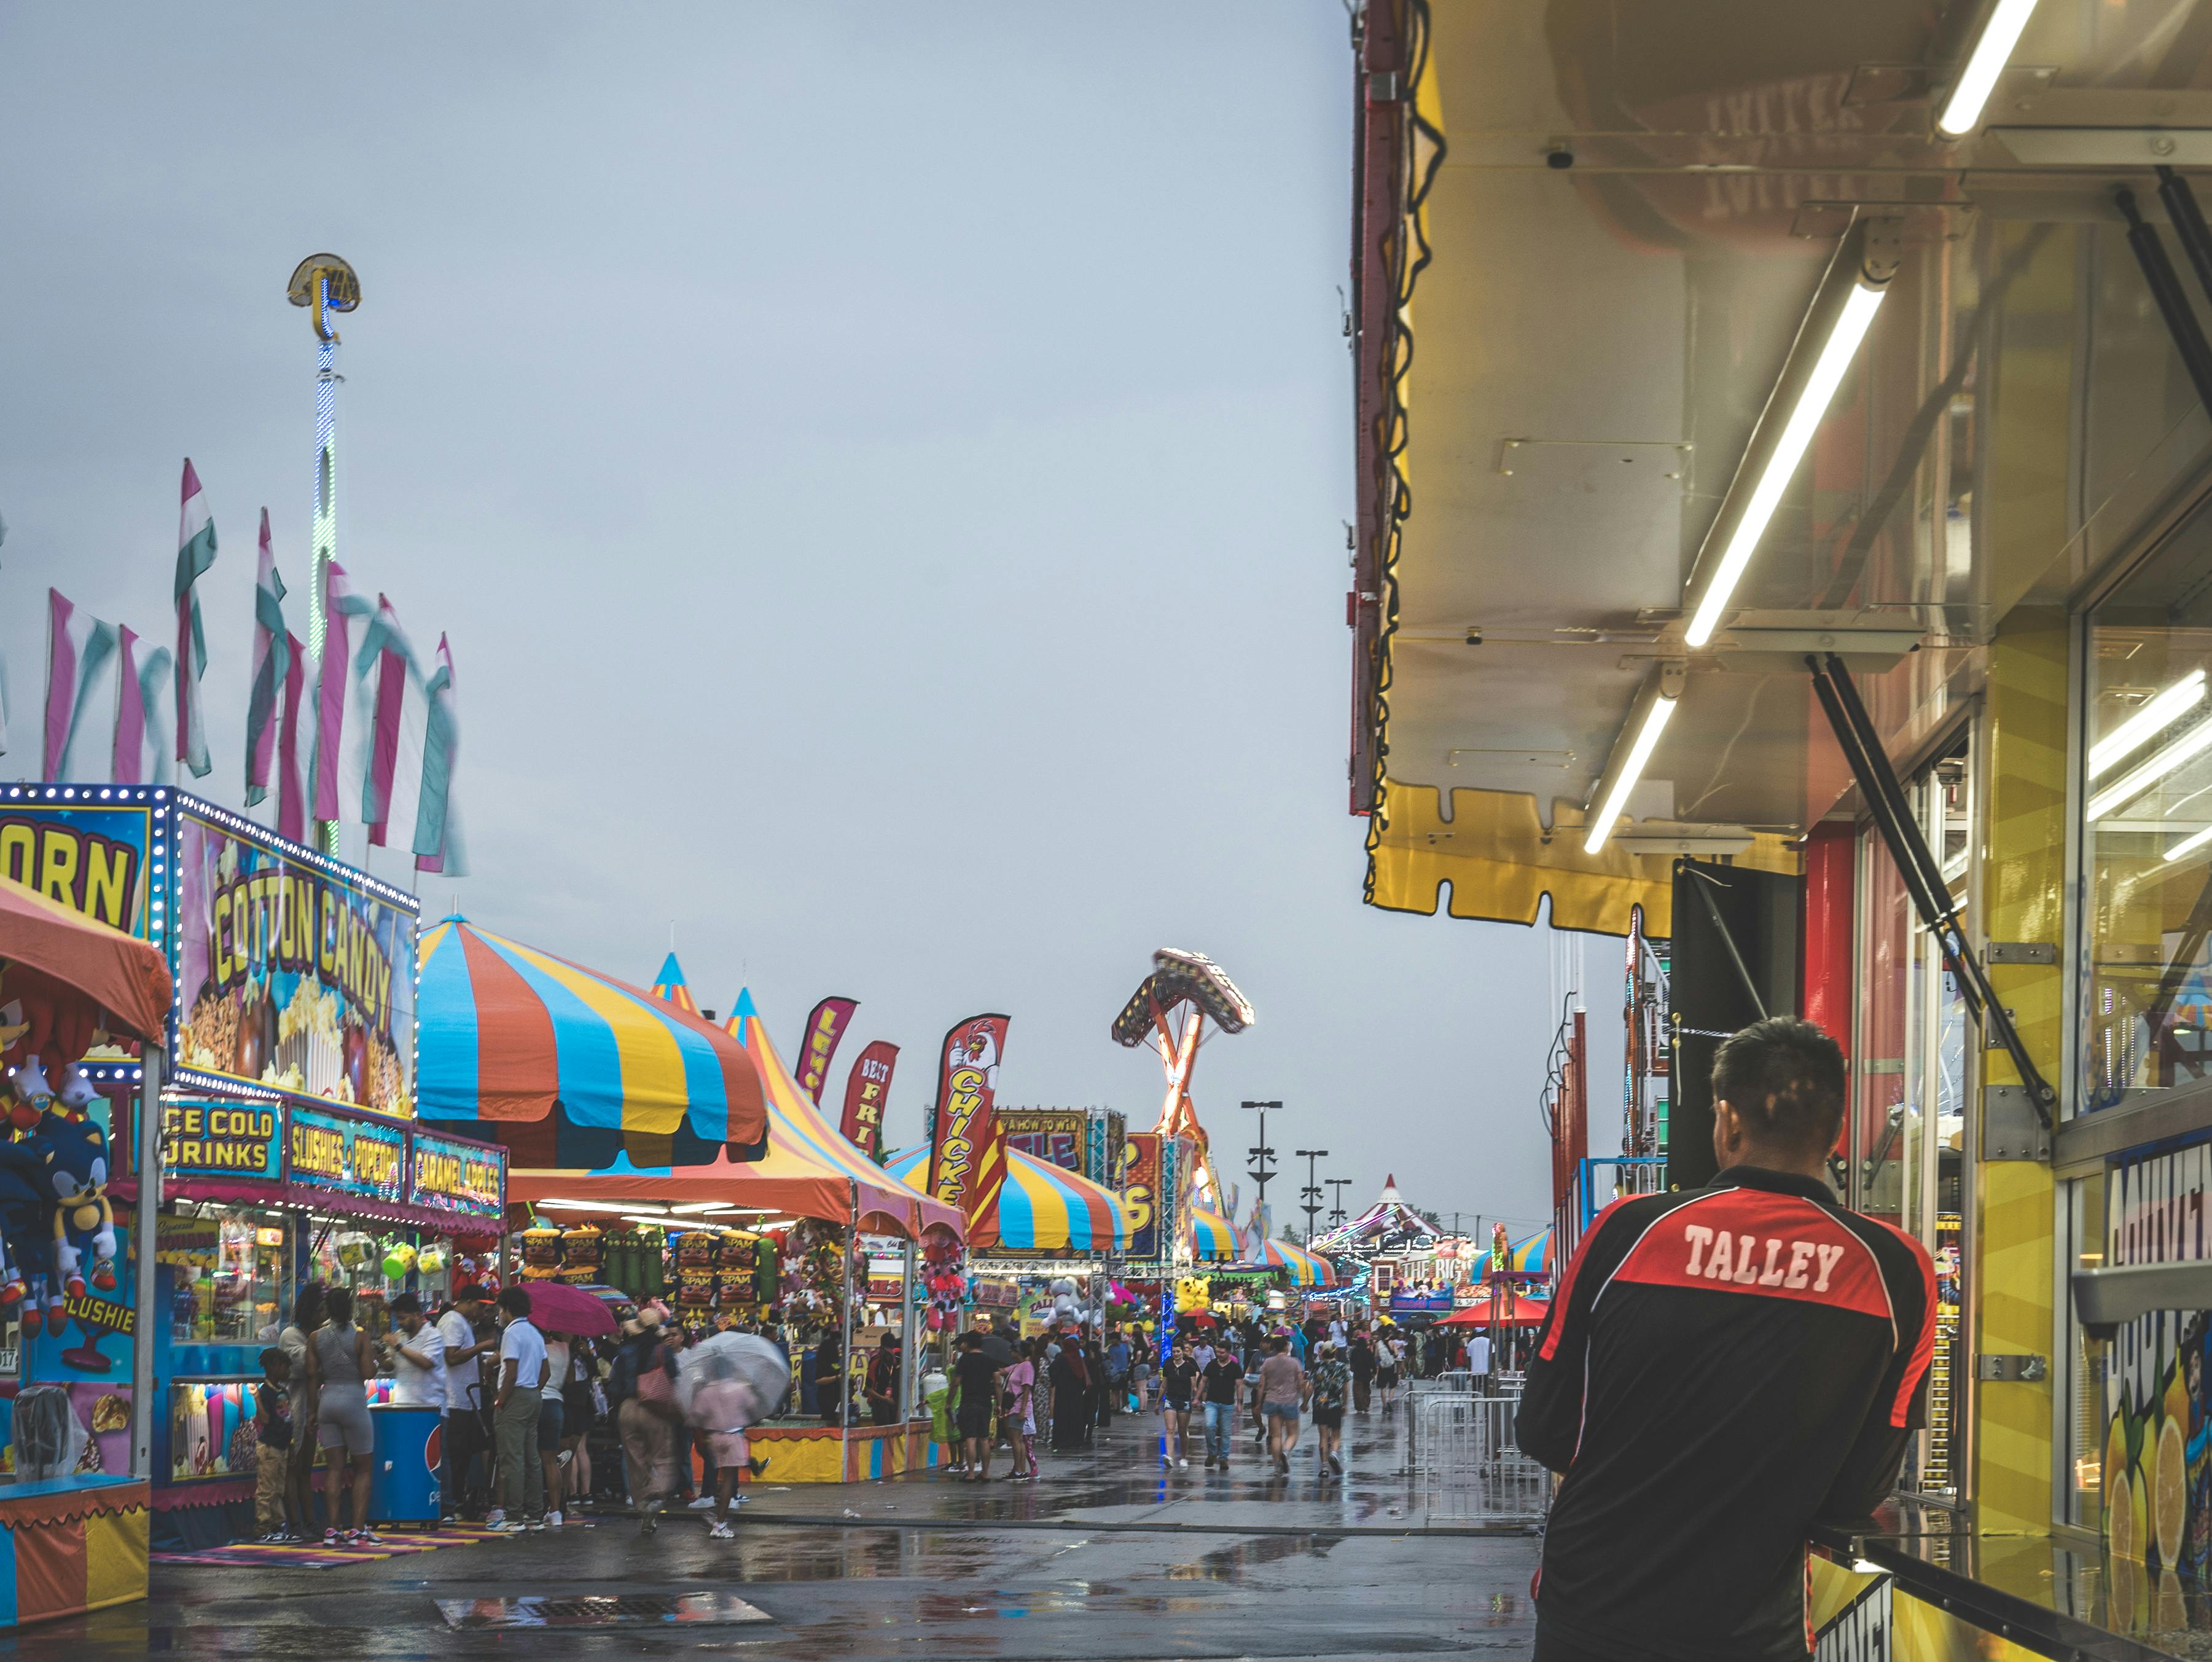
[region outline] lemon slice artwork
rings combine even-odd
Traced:
[[[2161,1421],[2153,1474],[2154,1520],[2160,1562],[2170,1568],[2178,1562],[2185,1527],[2187,1494],[2185,1438],[2179,1422],[2169,1416]]]

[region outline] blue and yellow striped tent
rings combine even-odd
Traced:
[[[1232,1263],[1242,1255],[1238,1233],[1230,1220],[1218,1213],[1194,1204],[1188,1209],[1193,1259],[1202,1262]]]
[[[1236,1266],[1239,1268],[1261,1268],[1286,1271],[1291,1286],[1300,1288],[1327,1288],[1337,1280],[1333,1268],[1327,1260],[1281,1240],[1263,1240],[1257,1261]]]
[[[667,955],[651,990],[653,995],[663,999],[695,1015],[700,1014],[700,1008],[690,989],[675,953],[672,950]]]
[[[755,1162],[738,1166],[720,1158],[698,1163],[651,1166],[625,1158],[584,1172],[518,1166],[510,1171],[509,1194],[519,1201],[563,1198],[608,1202],[611,1210],[629,1202],[678,1203],[715,1202],[842,1223],[856,1218],[862,1228],[911,1236],[933,1227],[965,1233],[959,1212],[912,1190],[875,1165],[824,1119],[787,1071],[747,990],[738,995],[734,1032],[720,1035],[729,1043],[740,1039],[766,1093],[766,1148]]]
[[[463,1124],[510,1148],[512,1165],[592,1171],[618,1163],[659,1166],[757,1159],[768,1132],[766,1093],[752,1055],[733,1037],[663,999],[538,949],[483,931],[455,915],[432,927],[421,942],[416,1112],[423,1120]]]
[[[1550,1275],[1552,1229],[1547,1227],[1508,1247],[1504,1268],[1508,1273],[1520,1277],[1538,1279]],[[1474,1260],[1468,1275],[1471,1281],[1486,1281],[1491,1274],[1492,1252],[1486,1249]]]
[[[988,1252],[994,1246],[1007,1250],[1091,1251],[1127,1250],[1127,1217],[1120,1200],[1106,1189],[1073,1172],[1009,1146],[1006,1178],[995,1202],[986,1208],[969,1241],[970,1251]],[[887,1169],[918,1190],[926,1190],[928,1148],[925,1146],[893,1154],[886,1161]]]

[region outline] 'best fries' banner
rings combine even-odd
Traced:
[[[842,1134],[872,1158],[881,1159],[883,1118],[898,1050],[896,1044],[880,1040],[871,1043],[858,1057],[849,1075],[841,1125]]]

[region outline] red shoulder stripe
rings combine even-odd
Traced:
[[[1910,1248],[1921,1280],[1923,1310],[1922,1320],[1892,1409],[1890,1422],[1893,1428],[1904,1429],[1909,1421],[1911,1400],[1920,1382],[1930,1368],[1937,1325],[1937,1294],[1932,1260],[1924,1245],[1916,1239],[1877,1219],[1869,1219],[1905,1243]]]
[[[1587,1261],[1609,1217],[1632,1196],[1621,1196],[1608,1203],[1592,1220],[1571,1260],[1553,1299],[1552,1306],[1547,1317],[1545,1336],[1538,1355],[1547,1361],[1554,1359],[1580,1272]]]
[[[1875,1317],[1895,1329],[1895,1313],[1879,1260],[1869,1245],[1833,1212],[1801,1197],[1745,1187],[1717,1190],[1666,1214],[1635,1243],[1613,1279],[1621,1282],[1715,1291],[1815,1304]]]

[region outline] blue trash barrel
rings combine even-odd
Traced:
[[[438,1522],[441,1513],[438,1470],[441,1453],[442,1415],[438,1408],[383,1404],[368,1409],[374,1433],[369,1516],[377,1522]]]

